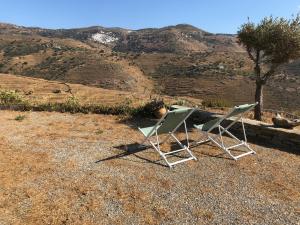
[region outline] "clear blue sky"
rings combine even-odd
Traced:
[[[0,22],[4,22],[27,26],[36,26],[48,28],[67,28],[82,27],[94,25],[100,25],[108,27],[121,27],[135,29],[150,27],[160,27],[182,23],[188,23],[213,33],[235,33],[240,25],[247,21],[247,16],[254,22],[260,21],[263,17],[271,15],[290,18],[292,14],[297,14],[300,9],[300,0],[195,0],[0,0]]]

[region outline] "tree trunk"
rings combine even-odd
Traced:
[[[262,119],[263,100],[263,83],[257,81],[256,84],[255,101],[258,102],[258,103],[255,108],[254,113],[255,111],[254,118],[255,119],[261,121]]]

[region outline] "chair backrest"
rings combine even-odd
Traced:
[[[194,111],[196,109],[190,108],[183,108],[181,109],[176,109],[172,111],[169,111],[165,117],[164,118],[161,124],[157,130],[157,133],[160,134],[172,132],[176,130]]]
[[[249,111],[254,108],[257,104],[258,103],[253,103],[255,104],[245,104],[237,106],[234,107],[229,113],[222,117],[214,119],[210,121],[209,121],[203,125],[202,130],[206,131],[211,130],[219,126],[222,121],[226,119],[228,119],[235,116],[241,115],[244,113]]]
[[[249,111],[254,108],[257,104],[258,103],[253,103],[255,104],[245,104],[237,106],[235,106],[231,112],[227,114],[224,118],[225,119],[239,115]]]

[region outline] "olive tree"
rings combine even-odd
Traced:
[[[273,77],[279,66],[292,60],[300,57],[300,18],[298,14],[297,16],[290,20],[282,18],[265,17],[260,23],[256,24],[249,21],[241,26],[238,32],[239,43],[245,47],[250,58],[254,64],[254,69],[256,80],[255,102],[259,102],[255,108],[255,120],[261,120],[263,105],[263,88],[267,81]]]

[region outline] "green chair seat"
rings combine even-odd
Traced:
[[[151,127],[140,128],[138,129],[142,132],[145,137],[147,137],[151,136],[155,134],[155,128],[154,130],[155,126],[151,126]]]
[[[191,160],[196,160],[196,157],[192,153],[189,148],[189,144],[186,123],[186,119],[196,110],[195,108],[181,107],[176,106],[174,110],[168,112],[155,124],[157,125],[147,127],[139,128],[141,132],[145,137],[144,141],[139,145],[142,146],[146,141],[150,143],[152,147],[156,150],[165,161],[170,168],[177,164],[185,162]],[[169,152],[161,151],[160,146],[163,143],[169,140],[169,139],[173,139],[181,147],[178,149],[171,149]],[[175,133],[181,125],[185,125],[184,126],[186,137],[187,146],[180,141],[175,135]],[[168,161],[167,156],[172,155],[176,153],[183,152],[183,151],[187,152],[189,157],[185,158],[179,157],[180,160],[174,161],[172,162]],[[161,142],[159,139],[159,135],[167,134]]]

